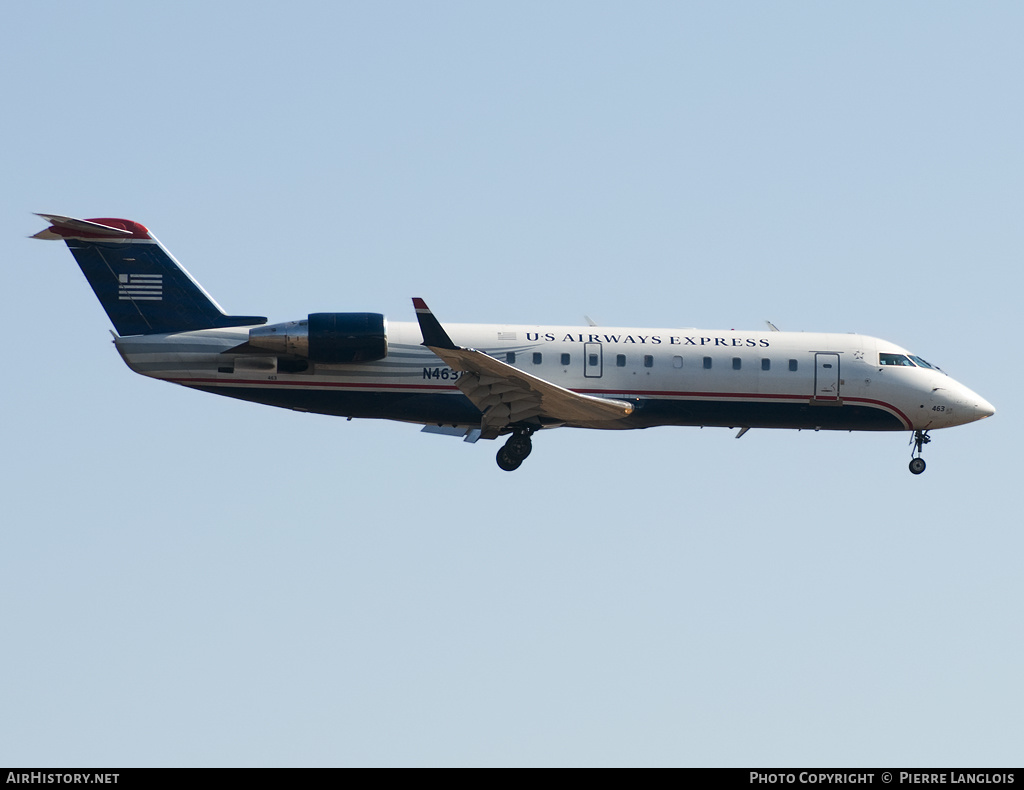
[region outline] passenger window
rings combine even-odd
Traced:
[[[683,358],[677,355],[673,357],[673,367],[680,370],[683,366]]]
[[[538,352],[533,352],[532,358],[533,364],[538,365],[542,363],[542,353]]]
[[[516,358],[516,352],[506,352],[506,362],[509,364],[515,364]]]
[[[703,357],[703,369],[712,369],[712,357]]]
[[[597,367],[599,363],[599,358],[597,354],[589,354],[589,363],[588,363],[590,367]]]
[[[732,358],[732,366],[733,370],[741,370],[742,362],[741,358]]]
[[[644,367],[649,368],[653,367],[653,355],[644,355],[643,361]]]
[[[764,371],[769,371],[771,367],[771,363],[770,359],[765,358],[761,360],[761,369]]]
[[[622,354],[616,355],[616,367],[626,367],[626,356]]]
[[[789,371],[794,372],[798,370],[798,361],[794,359],[789,359]]]
[[[571,358],[569,353],[562,353],[561,356],[561,363],[564,367],[570,365]]]

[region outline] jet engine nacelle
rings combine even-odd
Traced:
[[[310,313],[308,319],[251,328],[248,342],[249,346],[283,355],[305,358],[315,363],[332,364],[348,364],[380,360],[387,356],[387,334],[385,316],[375,313]]]

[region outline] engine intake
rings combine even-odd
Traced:
[[[349,364],[380,360],[387,356],[387,334],[385,316],[375,313],[311,313],[306,320],[256,327],[250,330],[248,345],[281,355],[305,358],[315,363],[330,364]]]

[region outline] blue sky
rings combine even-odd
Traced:
[[[0,228],[8,356],[3,388],[0,559],[0,764],[89,765],[1019,765],[1024,707],[1019,449],[1022,169],[1022,9],[1015,3],[796,4],[596,3],[302,3],[25,4],[5,10],[9,39],[0,55],[0,94],[5,102]],[[291,320],[316,311],[383,311],[393,320],[413,320],[409,297],[423,296],[443,321],[505,322],[683,327],[856,331],[889,339],[936,363],[997,406],[993,420],[934,433],[924,476],[909,475],[907,435],[715,430],[553,431],[537,438],[531,459],[511,476],[494,466],[494,445],[419,434],[414,426],[302,415],[196,393],[132,375],[109,344],[108,321],[64,246],[25,239],[43,226],[32,211],[130,218],[147,224],[228,311]]]

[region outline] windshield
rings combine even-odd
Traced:
[[[922,358],[912,354],[908,355],[892,353],[879,353],[879,364],[885,366],[895,366],[918,367],[935,370],[941,372],[941,369],[929,363]]]
[[[912,367],[915,365],[908,356],[902,354],[886,353],[879,353],[879,364],[885,366],[905,366]]]

